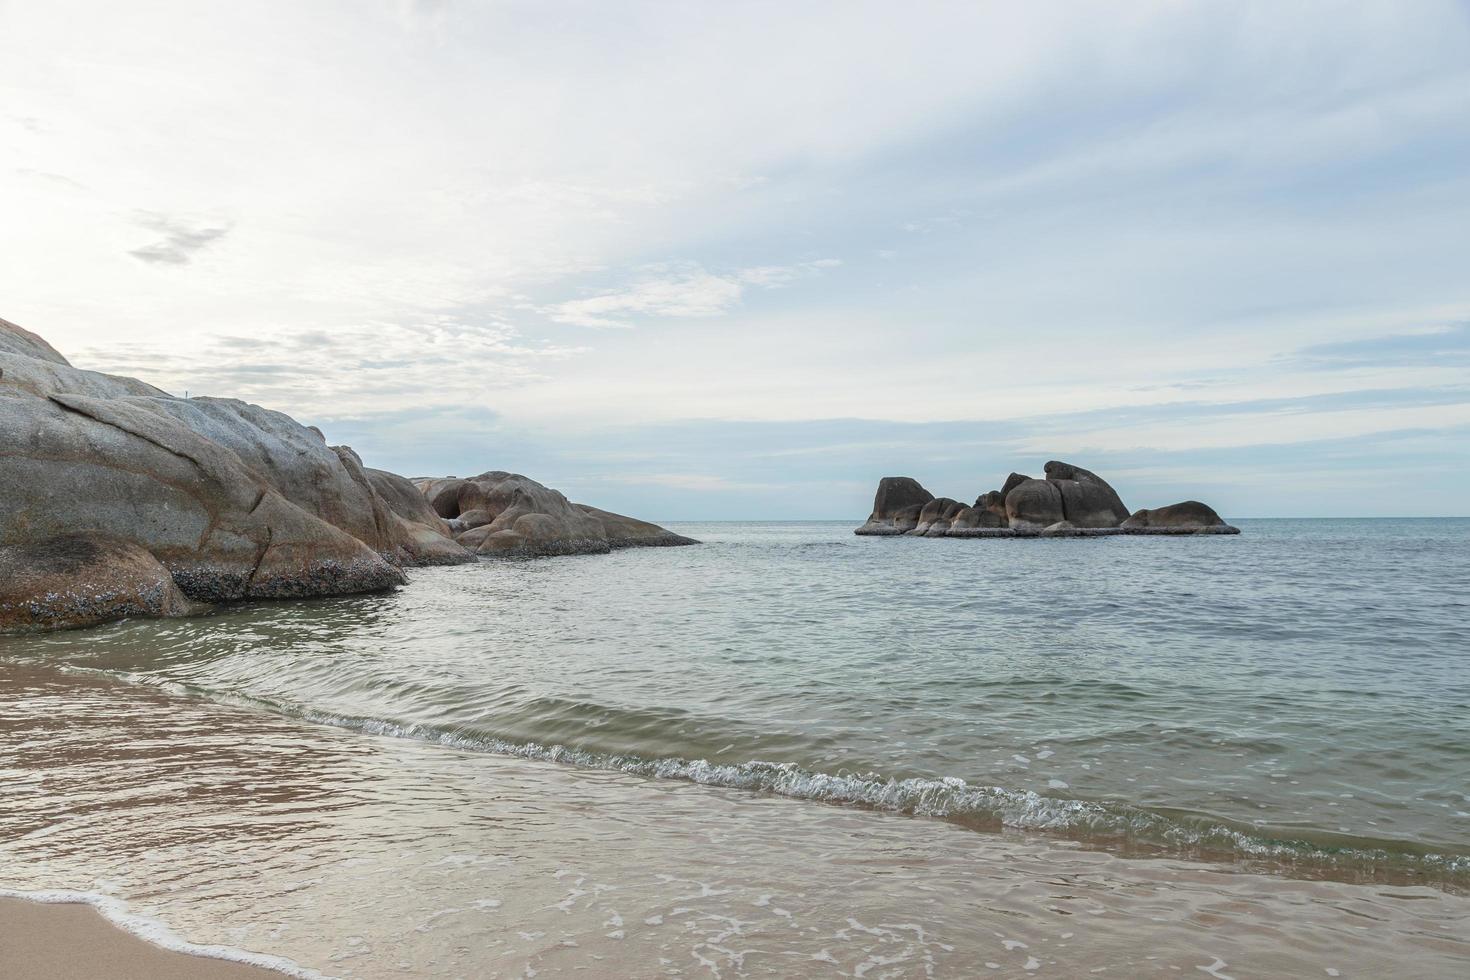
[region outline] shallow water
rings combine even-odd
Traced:
[[[1430,888],[1304,881],[1170,859],[1130,860],[1021,833],[982,834],[952,824],[604,770],[592,770],[350,732],[153,688],[30,666],[0,670],[0,781],[0,890],[85,894],[146,936],[230,949],[233,955],[338,977],[763,976],[900,978],[998,976],[1461,977],[1470,958],[1470,899]]]
[[[0,642],[0,658],[82,666],[351,727],[586,765],[937,815],[979,829],[1028,828],[1079,838],[1112,850],[1272,860],[1298,872],[1470,887],[1470,520],[1246,521],[1241,537],[1050,540],[920,540],[853,537],[850,524],[726,524],[680,526],[707,542],[700,547],[414,571],[410,586],[390,596],[249,606],[202,619],[129,623],[81,633]]]
[[[1202,928],[1290,973],[1273,941],[1324,951],[1320,976],[1350,921],[1379,921],[1383,933],[1352,938],[1362,956],[1414,948],[1418,976],[1465,955],[1463,897],[1470,879],[1470,521],[1242,521],[1241,537],[982,540],[855,538],[849,524],[681,524],[704,546],[418,571],[393,595],[239,607],[194,620],[129,622],[78,633],[0,639],[7,802],[0,802],[0,833],[9,839],[0,887],[94,889],[89,877],[116,879],[129,899],[163,904],[166,922],[221,942],[221,906],[256,924],[239,938],[341,975],[343,919],[422,970],[433,956],[475,974],[492,968],[487,950],[452,952],[418,936],[384,938],[409,918],[473,902],[474,876],[447,875],[437,892],[413,855],[497,855],[492,880],[508,959],[541,970],[577,957],[513,938],[556,910],[566,875],[622,890],[626,905],[666,919],[689,879],[733,887],[707,914],[762,922],[724,937],[756,936],[769,959],[721,959],[725,972],[780,972],[781,956],[822,955],[807,932],[774,932],[761,887],[828,939],[835,971],[853,973],[890,940],[845,924],[924,908],[919,926],[950,944],[863,970],[870,976],[1025,967],[983,952],[1006,923],[1060,947],[1045,910],[1063,881],[1096,880],[1098,906],[1149,925],[1150,949],[1189,972]],[[1094,929],[1054,963],[1158,968],[1120,932]],[[702,970],[691,936],[660,932],[643,946],[638,970]],[[316,938],[292,945],[287,881],[315,904]],[[616,944],[585,915],[571,932],[609,957],[632,955]],[[392,964],[378,950],[355,975],[380,975]],[[476,914],[461,910],[451,936],[473,937]],[[59,732],[79,741],[73,755],[51,751]]]

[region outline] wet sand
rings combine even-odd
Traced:
[[[1027,833],[984,834],[939,821],[472,752],[409,740],[352,733],[164,689],[11,664],[0,670],[0,756],[7,793],[0,803],[0,888],[100,893],[164,924],[186,942],[258,951],[337,977],[769,976],[959,977],[1106,976],[1464,977],[1470,967],[1470,898],[1432,888],[1295,879],[1228,864],[1121,858]]]
[[[108,923],[93,907],[78,903],[39,903],[0,897],[0,971],[7,980],[219,980],[281,980],[282,974],[245,964],[184,954],[156,947]]]

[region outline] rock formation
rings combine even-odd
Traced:
[[[1239,529],[1226,524],[1213,509],[1194,500],[1130,514],[1115,489],[1095,473],[1069,463],[1052,461],[1045,463],[1043,480],[1012,472],[1000,489],[981,494],[971,507],[949,498],[936,498],[911,477],[884,477],[880,482],[870,518],[855,534],[883,536],[900,535],[939,537],[1088,537],[1124,534],[1237,534]]]
[[[697,542],[655,525],[569,501],[564,495],[518,474],[494,470],[471,478],[428,478],[414,481],[434,515],[445,520],[457,544],[480,555],[537,556],[601,553],[622,547],[687,545]]]
[[[1222,527],[1226,524],[1213,509],[1199,501],[1186,501],[1154,509],[1141,509],[1122,522],[1121,527],[1128,530],[1141,530],[1162,533],[1175,529],[1191,529],[1203,527]]]
[[[474,553],[454,540],[452,528],[408,480],[364,465],[349,447],[329,447],[319,431],[282,414],[229,398],[177,398],[138,380],[76,369],[41,337],[0,319],[0,631],[84,625],[126,615],[173,615],[196,603],[348,594],[389,589],[404,582],[403,567],[473,561]],[[515,511],[490,533],[508,530],[517,537],[497,538],[499,550],[542,555],[646,543],[687,543],[659,527],[566,503],[565,497],[516,477],[526,491],[503,504],[487,490],[482,503],[489,524]],[[553,498],[563,507],[540,506]]]
[[[917,526],[922,509],[934,500],[933,496],[916,481],[906,477],[885,477],[880,482],[875,499],[873,515],[868,522],[874,529],[866,533],[895,535],[909,532]]]

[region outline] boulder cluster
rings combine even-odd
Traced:
[[[1093,472],[1068,463],[1053,461],[1045,463],[1043,480],[1012,472],[1000,489],[980,494],[972,505],[947,497],[937,498],[916,481],[907,477],[885,477],[880,481],[871,517],[855,533],[859,535],[902,535],[932,537],[1085,537],[1126,534],[1237,534],[1240,530],[1225,523],[1213,509],[1198,501],[1187,501],[1163,507],[1129,512],[1112,486]]]
[[[80,370],[34,333],[0,319],[0,632],[74,627],[135,615],[176,615],[228,601],[337,595],[389,589],[404,582],[404,567],[468,562],[483,554],[543,555],[606,551],[616,546],[693,543],[662,528],[576,504],[525,477],[493,472],[470,480],[412,482],[395,474],[366,467],[351,447],[327,445],[321,432],[286,415],[230,398],[178,398],[136,379]]]

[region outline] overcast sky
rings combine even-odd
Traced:
[[[1132,508],[1198,496],[1230,517],[1470,514],[1470,3],[1429,0],[1109,3],[287,2],[92,2],[0,0],[0,315],[43,334],[81,367],[138,375],[175,393],[239,396],[314,423],[376,465],[413,475],[517,469],[586,501],[652,518],[861,518],[881,475],[911,474],[937,493],[966,499],[1055,457],[1108,475]]]

